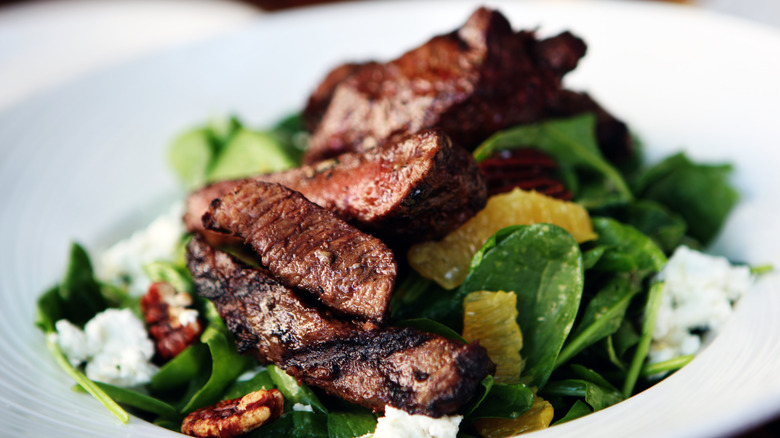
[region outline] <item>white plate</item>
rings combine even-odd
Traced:
[[[0,423],[6,436],[164,436],[172,434],[135,418],[125,427],[89,396],[72,392],[70,379],[56,367],[45,349],[43,335],[32,326],[36,296],[61,277],[70,240],[78,240],[93,249],[124,235],[161,211],[161,207],[180,193],[165,163],[165,149],[176,132],[210,117],[233,113],[260,127],[301,106],[308,92],[329,68],[342,61],[393,57],[437,34],[459,27],[476,5],[472,3],[357,3],[299,11],[266,18],[225,37],[90,76],[0,114],[0,229],[0,313]],[[780,184],[778,166],[780,37],[775,31],[687,8],[655,4],[611,2],[491,2],[508,15],[516,28],[538,27],[543,35],[569,29],[586,39],[590,49],[576,72],[567,79],[572,88],[586,89],[624,119],[644,139],[650,159],[684,148],[698,160],[730,160],[737,165],[736,183],[744,196],[713,250],[750,263],[779,263],[777,218],[780,210],[774,191]],[[780,280],[771,276],[739,304],[737,312],[718,339],[686,368],[644,393],[589,417],[542,432],[538,436],[711,436],[732,433],[780,412],[780,317]]]

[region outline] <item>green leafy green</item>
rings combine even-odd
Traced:
[[[670,254],[680,243],[684,237],[687,229],[687,224],[680,216],[670,211],[665,207],[657,202],[646,200],[641,200],[624,206],[616,211],[614,217],[619,221],[632,226],[652,239],[666,254]]]
[[[222,398],[226,400],[234,399],[259,390],[267,390],[274,389],[275,386],[270,374],[267,370],[262,370],[256,374],[251,378],[247,380],[234,382],[225,392]]]
[[[556,368],[569,360],[587,347],[604,338],[611,335],[617,331],[622,323],[629,305],[633,297],[641,291],[641,285],[637,282],[635,277],[625,274],[618,274],[587,303],[583,317],[576,328],[572,331],[571,335],[561,352],[556,363]]]
[[[276,138],[270,133],[240,129],[222,149],[213,162],[207,176],[207,182],[241,178],[259,174],[263,174],[287,169],[295,165],[294,161],[279,144]]]
[[[603,157],[598,147],[595,130],[595,116],[591,114],[584,114],[570,118],[545,121],[537,124],[521,125],[496,133],[483,142],[474,152],[475,160],[481,161],[502,150],[530,147],[540,150],[552,156],[560,168],[568,187],[575,195],[575,200],[587,208],[602,207],[606,205],[624,203],[633,199],[633,195],[620,172]]]
[[[605,387],[593,382],[582,379],[567,379],[559,381],[550,381],[545,387],[542,392],[545,397],[573,397],[584,398],[585,402],[592,407],[595,412],[617,403],[623,400],[621,393],[613,388]]]
[[[186,292],[190,293],[192,290],[192,282],[190,274],[186,269],[169,262],[161,261],[157,261],[144,265],[142,268],[146,276],[153,282],[164,282],[169,284],[175,288],[179,292]]]
[[[193,381],[187,399],[179,411],[186,413],[204,406],[208,406],[220,400],[223,392],[243,371],[250,359],[236,352],[233,340],[211,323],[201,336],[201,341],[207,345],[211,354],[211,373],[198,375]]]
[[[85,249],[76,242],[71,245],[70,257],[64,278],[59,288],[59,293],[64,316],[74,324],[82,326],[95,315],[106,308],[105,300],[101,293],[100,285],[95,279],[90,259]]]
[[[623,388],[623,394],[626,398],[631,396],[635,385],[647,357],[652,339],[654,328],[664,289],[664,283],[660,282],[653,284],[649,289],[641,336],[632,361],[627,373]]]
[[[687,222],[687,232],[693,237],[706,244],[714,238],[738,199],[738,194],[728,181],[733,170],[731,165],[709,165],[692,163],[684,154],[680,153],[668,158],[643,172],[632,185],[637,196],[660,203],[673,212],[678,214]]]
[[[662,250],[648,237],[634,228],[610,218],[597,217],[592,219],[592,225],[598,237],[594,244],[598,246],[606,246],[607,248],[593,268],[595,270],[611,272],[635,272],[642,276],[652,272],[657,272],[661,270],[666,262],[666,257]]]
[[[329,438],[347,438],[360,437],[367,434],[373,433],[376,428],[377,421],[376,416],[370,413],[342,412],[331,412],[327,417],[327,430]]]
[[[571,235],[560,227],[548,224],[509,227],[496,233],[474,257],[469,274],[459,290],[460,294],[481,290],[502,291],[514,291],[517,296],[518,320],[524,340],[522,354],[526,361],[524,376],[530,386],[542,387],[549,377],[561,348],[574,322],[579,307],[583,286],[583,272],[582,259],[579,247]]]
[[[533,403],[534,395],[534,391],[523,383],[511,384],[493,383],[482,400],[468,415],[469,419],[486,418],[517,418],[529,409]]]
[[[56,363],[84,390],[95,398],[122,422],[126,424],[129,420],[129,414],[100,387],[96,383],[89,379],[80,371],[73,366],[68,360],[58,345],[51,338],[47,338],[47,346]]]
[[[328,429],[328,416],[322,414],[305,411],[286,411],[281,417],[274,421],[257,429],[245,436],[251,438],[329,438]]]
[[[314,410],[327,415],[328,410],[311,389],[304,385],[299,385],[294,377],[288,375],[283,369],[273,365],[269,365],[267,369],[273,382],[285,398],[285,402],[291,404],[299,403],[305,405],[312,406]]]
[[[163,365],[152,377],[150,385],[150,389],[157,392],[168,391],[178,388],[182,388],[188,385],[198,374],[202,369],[203,364],[208,362],[210,358],[208,347],[202,343],[197,343],[188,347],[175,357]]]
[[[588,404],[581,400],[576,400],[575,402],[564,416],[554,423],[555,425],[564,423],[584,416],[589,414],[593,412],[593,410]]]
[[[108,384],[101,382],[94,382],[99,387],[110,397],[115,401],[120,404],[133,408],[161,416],[161,417],[181,421],[182,417],[174,407],[158,399],[131,389]]]

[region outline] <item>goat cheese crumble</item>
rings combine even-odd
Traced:
[[[657,277],[665,283],[665,289],[657,318],[648,360],[652,363],[662,362],[679,356],[696,354],[713,337],[733,312],[733,304],[751,288],[753,280],[748,266],[732,266],[726,258],[709,255],[681,246],[674,253]]]
[[[385,411],[385,416],[378,419],[377,426],[373,436],[375,438],[456,438],[462,418],[462,416],[447,416],[439,418],[434,418],[422,415],[411,415],[402,410],[394,408],[390,406],[386,406]]]
[[[154,344],[148,337],[143,322],[128,309],[108,309],[94,316],[85,326],[83,330],[64,319],[55,323],[56,332],[51,335],[73,366],[79,366],[86,362],[85,373],[88,378],[117,386],[130,387],[148,383],[158,368],[149,362],[154,354]]]
[[[136,231],[128,238],[118,242],[101,254],[96,264],[97,276],[106,279],[119,279],[124,278],[129,280],[129,290],[132,295],[140,295],[146,292],[151,283],[142,270],[144,266],[154,261],[172,261],[179,247],[181,237],[185,232],[182,218],[184,211],[184,204],[179,202],[175,204],[165,213],[158,217],[146,228]]]

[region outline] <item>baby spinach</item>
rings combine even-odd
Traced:
[[[193,381],[190,389],[180,410],[183,414],[204,406],[208,406],[220,400],[223,392],[243,371],[251,358],[236,353],[234,341],[224,332],[211,323],[201,336],[201,341],[207,345],[211,355],[211,371],[200,373]]]
[[[666,257],[662,250],[648,237],[629,225],[623,224],[611,218],[599,217],[592,219],[592,225],[599,238],[593,244],[597,246],[603,246],[607,248],[592,269],[605,272],[635,272],[641,276],[661,270],[666,262]]]
[[[534,395],[534,391],[523,383],[511,384],[493,383],[482,400],[468,415],[469,419],[488,418],[517,418],[529,409],[533,403]]]
[[[552,381],[547,384],[541,392],[546,397],[575,397],[584,399],[587,404],[591,406],[594,411],[600,410],[617,403],[623,400],[621,393],[612,387],[605,387],[593,382],[583,379],[568,379],[559,381]]]
[[[705,244],[709,243],[721,228],[726,218],[738,200],[737,191],[731,186],[729,179],[733,169],[731,165],[710,165],[693,163],[684,154],[680,153],[668,158],[643,172],[633,184],[634,191],[639,197],[654,201],[663,205],[673,212],[677,213],[686,221],[688,234]]]
[[[329,438],[346,438],[361,437],[367,434],[373,433],[376,428],[377,421],[376,416],[370,413],[362,412],[331,412],[327,417],[327,432]]]
[[[595,115],[588,113],[570,118],[545,121],[537,124],[521,125],[496,133],[483,142],[474,152],[475,159],[479,162],[502,150],[531,147],[540,150],[550,155],[558,164],[567,186],[575,195],[575,200],[587,208],[594,208],[627,202],[633,199],[633,195],[620,172],[605,159],[599,150],[595,128]]]
[[[483,247],[474,257],[470,272],[459,290],[459,295],[480,290],[503,291],[514,291],[517,296],[518,322],[524,337],[523,357],[527,360],[524,375],[530,386],[542,387],[548,379],[564,341],[572,327],[579,307],[583,286],[583,272],[582,259],[579,247],[571,235],[561,228],[548,224],[506,227],[489,239]]]
[[[80,244],[72,243],[69,260],[64,278],[58,289],[61,304],[64,316],[73,323],[81,326],[98,313],[106,309],[106,301],[101,293],[100,285],[95,279],[90,259],[86,250]]]
[[[651,342],[657,316],[659,310],[664,289],[664,283],[658,282],[650,286],[645,310],[641,336],[635,351],[634,356],[627,373],[623,388],[623,394],[626,398],[631,396],[648,354]]]
[[[554,423],[555,425],[564,423],[584,416],[589,414],[593,412],[593,410],[588,404],[581,400],[576,400],[575,402],[563,417],[558,420]]]
[[[290,376],[282,369],[274,365],[269,365],[267,369],[274,384],[284,396],[286,404],[293,404],[298,403],[310,406],[316,411],[324,414],[328,414],[328,410],[311,389],[304,385],[299,385],[294,377]]]
[[[683,239],[687,230],[687,224],[680,216],[670,211],[662,205],[656,202],[648,200],[641,200],[624,206],[614,213],[614,218],[624,223],[632,226],[649,237],[667,254],[671,254]]]
[[[101,382],[95,382],[106,394],[119,404],[157,415],[167,419],[171,419],[181,421],[182,417],[174,407],[156,398],[128,388],[120,387]]]
[[[207,346],[202,343],[195,343],[187,348],[175,357],[164,364],[152,378],[150,385],[151,390],[157,392],[162,392],[184,387],[196,376],[201,369],[203,364],[208,362],[209,358],[209,351]]]
[[[611,335],[617,331],[622,323],[629,305],[633,297],[642,290],[641,285],[637,282],[635,277],[624,273],[615,276],[590,300],[585,308],[584,314],[577,326],[572,332],[569,339],[562,350],[556,362],[556,368],[578,354],[587,347],[604,338]]]
[[[222,398],[225,400],[234,399],[255,391],[262,390],[267,390],[274,389],[275,386],[270,374],[267,370],[262,370],[256,374],[251,378],[247,380],[239,381],[234,382],[225,392]]]

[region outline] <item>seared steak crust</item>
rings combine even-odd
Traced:
[[[307,199],[342,218],[364,231],[389,241],[415,242],[440,238],[459,226],[484,207],[487,197],[485,183],[472,156],[462,148],[453,145],[441,131],[426,130],[395,142],[360,153],[347,153],[333,159],[279,173],[257,176],[253,180],[279,183],[304,195]],[[185,221],[190,232],[201,232],[203,227],[201,218],[213,199],[227,195],[240,181],[217,182],[193,193],[188,197]]]
[[[455,143],[471,149],[495,131],[517,124],[538,121],[546,115],[546,107],[561,90],[561,77],[573,68],[586,51],[585,43],[568,32],[543,41],[536,39],[533,32],[514,32],[505,17],[497,11],[481,8],[474,12],[462,27],[451,33],[435,37],[423,45],[390,62],[343,66],[331,73],[312,96],[304,113],[305,126],[315,127],[304,160],[311,163],[349,151],[364,150],[398,136],[430,128],[441,128]]]
[[[204,226],[208,229],[226,232],[241,237],[260,257],[262,264],[270,270],[274,276],[287,286],[303,289],[313,294],[327,306],[348,315],[380,321],[385,317],[398,268],[392,252],[381,240],[362,232],[306,199],[302,195],[279,184],[249,180],[239,184],[232,193],[215,200],[203,218]]]
[[[253,268],[243,264],[231,256],[210,246],[199,236],[195,236],[188,246],[187,256],[196,291],[213,302],[237,341],[239,351],[250,354],[264,363],[272,362],[307,384],[320,388],[333,395],[378,411],[390,405],[413,414],[421,414],[437,417],[453,413],[471,398],[480,386],[480,382],[494,367],[483,348],[475,344],[467,345],[435,335],[408,328],[379,327],[371,323],[359,324],[334,318],[329,312],[310,305],[294,292],[276,281],[262,268]]]

